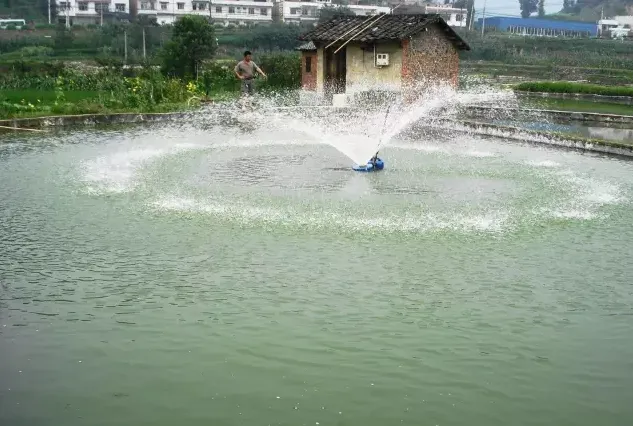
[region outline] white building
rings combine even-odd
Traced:
[[[226,24],[269,23],[273,21],[273,11],[276,6],[279,10],[280,20],[290,23],[311,22],[318,20],[320,9],[329,5],[332,0],[289,1],[257,0],[120,0],[69,0],[61,1],[57,0],[59,21],[74,25],[99,24],[110,21],[114,17],[128,19],[131,13],[130,6],[136,5],[136,14],[155,17],[159,24],[171,24],[181,16],[188,15],[198,15],[210,17],[216,22]],[[356,15],[372,15],[376,13],[390,13],[390,7],[359,5],[348,6]]]
[[[123,18],[128,18],[131,12],[130,7],[136,5],[136,13],[140,16],[144,15],[156,18],[158,24],[171,24],[183,15],[199,15],[211,18],[215,21],[227,24],[232,23],[244,25],[250,22],[272,22],[273,0],[133,0],[136,4],[123,0],[68,0],[66,1],[58,1],[58,17],[61,22],[65,22],[68,16],[69,25],[101,24],[102,20],[107,22],[112,16],[119,15]]]
[[[598,26],[598,36],[603,37],[620,38],[628,36],[630,32],[630,28],[625,27],[626,23],[620,22],[622,21],[615,19],[601,19],[597,22]]]
[[[425,5],[425,13],[432,14],[439,14],[447,22],[449,26],[454,27],[467,27],[467,9],[457,8],[453,7],[450,5],[444,5],[435,4],[431,5]]]
[[[338,7],[331,4],[332,0],[294,1],[280,0],[280,8],[282,11],[281,16],[283,21],[289,23],[316,22],[319,17],[319,11],[325,7]],[[387,7],[364,5],[356,5],[351,4],[344,6],[351,10],[354,14],[370,16],[379,13],[391,13],[391,8]]]
[[[388,4],[393,8],[393,14],[409,14],[413,13],[418,14],[438,14],[452,27],[468,27],[468,10],[466,9],[453,7],[453,4],[441,4],[417,0],[388,0]]]

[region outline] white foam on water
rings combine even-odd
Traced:
[[[498,157],[497,153],[486,151],[470,150],[466,147],[462,146],[455,146],[447,144],[441,146],[433,144],[418,142],[405,143],[401,142],[393,142],[393,141],[386,145],[387,148],[395,148],[405,150],[412,150],[430,153],[436,153],[454,156],[477,158],[489,158]]]
[[[597,213],[586,210],[554,210],[548,212],[550,216],[560,219],[573,220],[592,220],[598,217]]]
[[[565,173],[561,174],[563,179],[575,188],[575,194],[579,201],[583,201],[590,206],[597,207],[604,205],[613,205],[623,203],[627,201],[621,186],[615,183],[609,181],[590,177],[582,176],[570,171]]]
[[[495,157],[498,155],[497,154],[489,152],[481,151],[469,151],[464,153],[465,156],[477,158],[488,158]]]
[[[262,146],[285,145],[305,145],[306,141],[273,137],[268,139],[250,136],[246,138],[242,135],[228,134],[224,131],[213,133],[215,131],[200,133],[193,130],[186,135],[181,135],[198,141],[190,142],[177,142],[163,138],[159,138],[149,143],[143,142],[140,146],[132,147],[122,145],[115,147],[115,152],[92,159],[82,161],[79,166],[81,174],[80,178],[86,185],[85,191],[93,194],[106,193],[124,193],[132,191],[138,186],[137,176],[141,170],[160,158],[189,151],[213,149],[234,148],[249,148]],[[128,144],[134,144],[131,140]]]
[[[561,164],[554,161],[548,160],[543,160],[541,161],[527,161],[526,164],[527,164],[534,167],[549,168],[556,168],[561,166]]]
[[[99,157],[95,159],[84,161],[80,167],[82,171],[82,180],[88,184],[88,190],[91,192],[98,192],[103,191],[107,192],[120,193],[127,192],[133,189],[134,185],[133,179],[138,168],[149,161],[165,154],[166,150],[146,148],[147,149],[135,149]]]
[[[502,211],[495,211],[483,214],[442,214],[423,212],[418,215],[409,214],[366,217],[366,210],[343,213],[319,210],[298,211],[291,207],[283,208],[261,207],[242,202],[227,202],[219,198],[200,200],[185,197],[169,196],[151,203],[151,207],[163,212],[167,211],[185,213],[206,214],[245,224],[263,223],[290,226],[306,226],[312,228],[340,228],[352,232],[365,232],[369,229],[382,232],[409,232],[420,233],[447,230],[463,232],[483,232],[494,233],[501,232],[507,227],[508,215]]]

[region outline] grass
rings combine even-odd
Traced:
[[[555,99],[551,98],[544,98],[542,99],[525,99],[521,100],[521,105],[528,108],[556,110],[576,112],[586,112],[623,115],[633,115],[633,106],[613,103],[578,100]]]
[[[187,110],[197,106],[197,101],[189,105],[185,102],[169,103],[162,103],[152,106],[151,112],[140,108],[125,107],[109,108],[98,102],[98,92],[88,91],[72,91],[64,92],[65,102],[61,105],[55,105],[56,95],[54,91],[25,90],[1,90],[0,95],[0,119],[27,118],[33,118],[49,116],[89,114],[141,113],[163,113]],[[229,101],[237,98],[239,92],[217,92],[210,95],[215,102]],[[18,104],[20,108],[8,106],[3,108],[3,104]],[[30,108],[28,104],[32,104],[35,108]]]
[[[44,104],[53,103],[56,99],[56,93],[53,91],[45,91],[34,89],[27,90],[0,90],[0,99],[12,103],[21,103],[23,99],[27,103],[37,104],[39,99],[39,101]],[[99,92],[93,91],[69,91],[64,93],[65,100],[69,102],[77,102],[82,100],[93,99],[97,98]]]
[[[106,108],[102,105],[93,103],[87,104],[79,104],[75,105],[70,109],[65,109],[57,111],[52,109],[29,111],[22,111],[6,115],[0,109],[0,120],[9,119],[32,118],[71,115],[94,114],[107,114],[130,113],[147,113],[147,111],[143,111],[137,108]],[[189,106],[185,103],[166,103],[155,106],[150,113],[164,113],[182,111],[190,109],[194,106]]]
[[[579,94],[589,94],[607,96],[633,96],[633,87],[611,86],[605,86],[593,84],[564,82],[527,82],[516,85],[515,89],[520,91],[535,92],[560,93]]]

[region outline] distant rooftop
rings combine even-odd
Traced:
[[[361,42],[370,42],[390,40],[402,40],[418,34],[430,25],[437,24],[442,28],[447,38],[460,50],[470,50],[468,44],[437,14],[405,14],[399,15],[383,14],[378,17],[356,16],[339,16],[320,24],[312,30],[300,36],[300,40],[318,42],[329,42],[340,39],[347,41],[352,36],[352,41]]]

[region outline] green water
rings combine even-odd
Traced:
[[[104,131],[77,131],[43,138],[5,139],[0,149],[0,425],[82,425],[627,425],[633,423],[633,227],[633,163],[620,159],[463,136],[395,142],[382,151],[388,169],[376,174],[351,173],[349,161],[331,146],[310,144],[286,133],[230,127],[201,129],[183,125]]]

